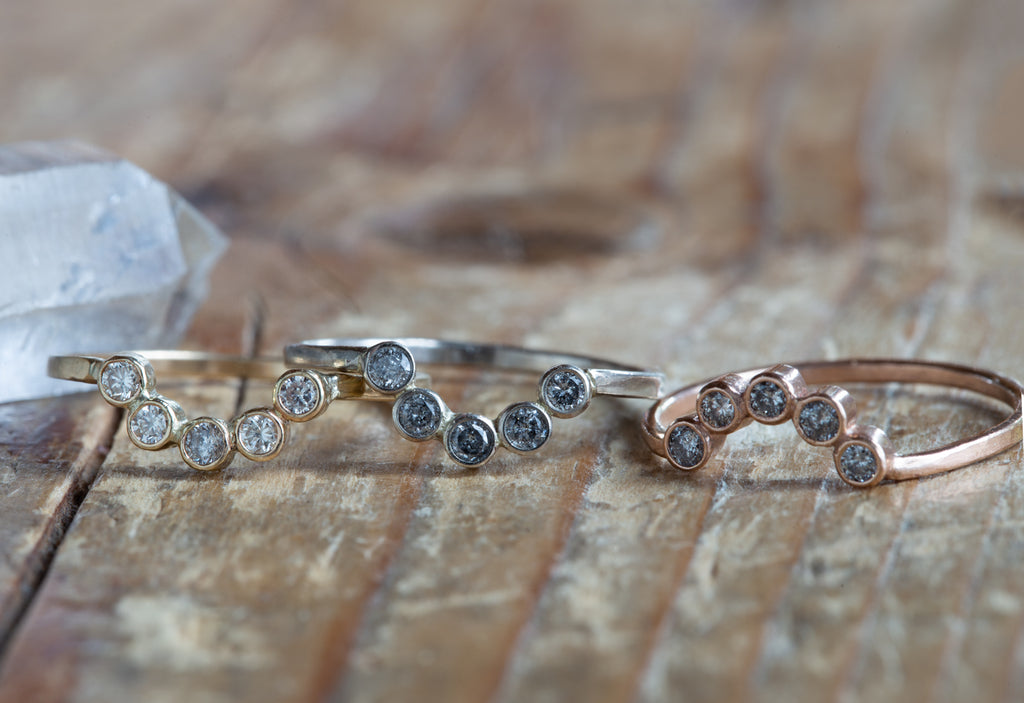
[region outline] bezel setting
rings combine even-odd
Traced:
[[[227,465],[233,457],[235,449],[233,445],[232,436],[226,423],[220,419],[203,416],[189,421],[183,426],[179,443],[179,448],[182,459],[193,469],[204,471],[217,470]],[[200,442],[212,443],[213,447],[199,445]],[[208,461],[204,455],[207,451],[212,452]],[[197,436],[200,432],[207,436]]]
[[[544,374],[539,383],[540,401],[549,413],[555,417],[564,419],[576,417],[587,409],[593,397],[593,383],[589,375],[581,368],[568,364],[553,366]]]
[[[241,415],[233,422],[232,433],[237,451],[243,456],[253,461],[266,461],[274,458],[279,455],[287,441],[288,435],[287,423],[272,408],[257,408],[247,411]],[[270,427],[276,436],[265,451],[256,451],[260,448],[246,439],[246,434],[251,428],[263,435]],[[257,423],[264,426],[257,428],[252,427]]]
[[[675,468],[686,471],[695,471],[706,465],[716,450],[716,446],[721,440],[715,441],[708,429],[695,413],[675,420],[666,430],[663,440],[663,448],[665,456]],[[695,443],[699,444],[699,454],[694,457]]]
[[[770,425],[783,424],[791,419],[798,399],[808,394],[805,382],[797,369],[789,365],[781,364],[755,376],[750,380],[744,393],[744,403],[751,418],[760,423]],[[755,395],[763,384],[770,384],[784,396],[784,404],[782,409],[777,415],[768,415],[757,412],[756,408]]]
[[[748,421],[748,414],[744,400],[746,384],[740,376],[728,375],[708,383],[701,389],[696,402],[697,413],[702,424],[710,431],[720,433],[729,433],[738,429]]]
[[[834,464],[841,479],[851,486],[862,488],[874,486],[883,480],[894,459],[894,451],[889,440],[881,430],[872,426],[867,425],[854,428],[850,435],[842,438],[835,446],[833,452]],[[862,478],[855,472],[860,468],[847,465],[846,454],[848,450],[869,453],[874,463],[873,473]],[[853,461],[864,461],[862,456]]]
[[[103,362],[96,376],[98,389],[106,402],[117,407],[128,407],[153,389],[155,373],[149,362],[139,355],[125,353],[111,356]],[[130,383],[130,389],[119,393],[117,387]],[[129,380],[122,377],[126,374],[130,375]]]
[[[392,409],[392,420],[396,428],[403,437],[411,441],[425,441],[437,436],[443,429],[451,417],[451,412],[438,394],[428,389],[412,388],[401,393],[396,399]],[[413,431],[408,417],[403,418],[403,413],[407,408],[409,403],[419,402],[429,407],[432,413],[436,413],[437,417],[436,422],[431,422],[429,427],[425,427],[420,431]]]
[[[296,422],[304,422],[315,418],[324,412],[330,401],[330,393],[329,386],[324,376],[316,371],[304,369],[286,371],[276,382],[274,390],[274,407],[285,419]],[[304,401],[301,406],[288,398],[287,394],[298,391],[308,393],[312,392],[312,397]]]
[[[157,450],[166,446],[179,433],[181,424],[184,420],[184,414],[179,405],[161,397],[147,398],[134,406],[129,413],[126,422],[126,430],[130,441],[138,447],[147,450]],[[148,442],[140,430],[142,420],[140,416],[143,412],[149,414],[149,409],[153,409],[161,415],[164,427],[160,434],[154,441]],[[153,422],[155,418],[144,421]]]
[[[502,445],[515,453],[524,454],[538,450],[550,439],[553,427],[551,418],[547,410],[538,403],[526,402],[521,402],[508,406],[500,415],[497,422],[497,430]],[[527,435],[531,432],[535,433],[535,437],[530,437],[527,442],[510,434],[517,430],[516,424],[524,420],[524,415],[529,415],[536,421],[537,426],[526,429]]]
[[[416,376],[416,367],[415,360],[408,348],[398,342],[386,341],[370,347],[365,354],[363,374],[366,383],[375,390],[383,394],[392,395],[400,393],[410,385]],[[398,368],[386,368],[397,363]]]
[[[445,430],[443,440],[446,451],[451,459],[462,466],[469,468],[475,468],[483,464],[492,457],[497,447],[497,433],[493,423],[488,417],[471,413],[462,413],[452,417]],[[465,445],[458,445],[464,439],[471,444],[480,441],[480,447],[467,449]],[[463,437],[466,432],[476,433],[476,437],[471,436]]]
[[[832,446],[847,434],[847,428],[852,425],[855,414],[855,406],[852,396],[845,390],[837,386],[826,386],[798,400],[794,409],[793,422],[802,439],[813,446]],[[834,415],[836,428],[825,435],[818,434],[811,423],[820,423],[831,418],[812,417],[812,413],[823,411],[828,415]]]

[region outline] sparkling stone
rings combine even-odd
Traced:
[[[394,417],[396,422],[402,431],[411,437],[417,439],[425,439],[436,433],[441,423],[443,412],[440,404],[432,393],[419,389],[413,389],[401,395],[396,402]]]
[[[566,414],[573,414],[587,403],[587,385],[585,379],[577,372],[566,369],[552,374],[545,380],[542,391],[544,402],[557,413]]]
[[[167,436],[170,426],[170,418],[166,410],[158,403],[148,402],[141,405],[132,415],[129,422],[129,430],[134,438],[143,445],[152,446],[160,444]]]
[[[720,391],[711,391],[702,397],[700,404],[700,414],[705,423],[714,428],[723,428],[732,423],[735,416],[735,405],[731,398],[726,394]]]
[[[414,373],[414,365],[413,360],[407,350],[397,345],[388,344],[376,347],[366,361],[366,375],[371,384],[381,391],[388,392],[394,392],[402,389],[412,380]]]
[[[849,444],[844,449],[840,457],[840,467],[843,474],[851,481],[855,483],[868,483],[874,478],[878,470],[876,458],[874,452],[866,446],[861,444]]]
[[[827,442],[835,438],[839,431],[839,418],[836,408],[830,403],[823,400],[814,400],[805,404],[801,409],[799,415],[799,423],[802,433],[808,438],[817,442]]]
[[[100,385],[107,396],[118,402],[127,402],[136,396],[142,389],[142,378],[136,365],[128,360],[115,360],[105,365],[100,377]]]
[[[760,381],[751,388],[750,395],[750,411],[755,417],[771,420],[780,417],[785,410],[787,399],[785,390],[775,383],[770,381]]]
[[[315,381],[304,373],[296,373],[287,377],[281,382],[278,392],[278,403],[286,412],[296,417],[301,417],[315,411],[320,401],[320,393],[319,388]]]
[[[213,465],[222,460],[228,451],[228,446],[224,438],[221,428],[214,422],[207,420],[200,420],[189,428],[182,439],[182,448],[187,457],[195,464],[204,467]]]
[[[686,425],[678,425],[670,431],[667,444],[668,452],[673,460],[681,466],[688,468],[696,467],[703,459],[706,451],[703,439],[697,431]]]
[[[237,426],[236,435],[238,444],[247,452],[252,455],[261,456],[270,454],[278,448],[282,440],[282,434],[276,422],[268,414],[261,412],[254,412],[244,416]]]
[[[81,385],[46,376],[46,357],[83,350],[176,349],[194,313],[208,292],[207,279],[214,264],[227,247],[227,239],[171,189],[134,165],[98,148],[67,142],[32,142],[0,146],[0,360],[0,402],[83,391]]]
[[[487,460],[494,452],[496,445],[496,437],[490,425],[477,416],[466,415],[456,418],[446,434],[446,447],[450,455],[462,464],[471,465],[478,465]]]
[[[504,440],[510,446],[520,451],[532,451],[538,449],[548,440],[551,430],[551,421],[545,412],[536,405],[529,403],[514,406],[505,413],[501,425]]]

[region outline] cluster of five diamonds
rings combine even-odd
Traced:
[[[892,450],[886,437],[876,427],[856,425],[854,401],[847,391],[836,386],[825,386],[809,393],[801,374],[793,366],[779,365],[754,376],[749,381],[738,375],[730,374],[705,385],[698,394],[695,413],[677,420],[666,430],[664,448],[669,461],[678,468],[688,470],[701,469],[721,445],[726,435],[753,421],[773,425],[792,420],[800,437],[813,446],[832,446],[835,465],[841,478],[852,486],[865,487],[878,484],[892,460]]]
[[[176,443],[183,460],[193,469],[210,470],[222,468],[230,463],[236,450],[248,458],[258,461],[268,460],[280,453],[287,436],[287,428],[283,415],[293,420],[310,419],[325,407],[324,383],[318,374],[303,371],[286,374],[279,380],[275,395],[275,408],[258,408],[247,411],[230,423],[211,417],[200,417],[189,421],[179,404],[155,392],[155,373],[148,361],[139,354],[126,353],[112,356],[101,365],[97,378],[100,393],[108,403],[127,410],[127,433],[132,442],[143,449],[156,450]],[[301,392],[307,381],[316,384],[317,413],[310,413],[301,399],[309,399]]]

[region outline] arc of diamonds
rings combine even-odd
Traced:
[[[139,354],[127,352],[112,355],[101,365],[97,380],[101,395],[110,405],[125,408],[127,415],[126,428],[130,441],[144,450],[158,450],[174,444],[178,447],[182,458],[191,468],[204,471],[223,468],[230,464],[236,452],[254,461],[268,461],[279,454],[287,440],[289,423],[308,421],[322,414],[332,400],[348,396],[353,389],[339,384],[338,376],[311,370],[288,370],[275,383],[273,407],[261,407],[248,410],[228,421],[206,415],[189,420],[180,404],[156,392],[156,373],[147,359]]]
[[[772,426],[792,420],[801,438],[812,446],[832,447],[834,464],[841,478],[852,486],[869,487],[881,481],[893,461],[894,452],[888,439],[878,427],[857,424],[853,397],[839,386],[825,385],[810,393],[800,373],[794,366],[780,364],[756,375],[748,380],[736,374],[725,375],[704,385],[697,396],[696,412],[677,419],[666,430],[664,438],[665,455],[675,467],[688,471],[702,468],[723,444],[726,436],[754,421]]]
[[[402,436],[412,441],[440,440],[451,460],[465,467],[478,467],[491,458],[499,445],[520,454],[536,451],[549,440],[552,430],[552,417],[569,418],[577,416],[589,406],[594,393],[594,381],[586,370],[570,364],[558,365],[547,371],[540,380],[538,401],[513,403],[503,410],[495,420],[476,413],[453,413],[437,392],[415,386],[415,361],[410,351],[401,343],[388,341],[372,346],[367,350],[362,374],[366,383],[375,390],[396,397],[392,412],[393,422]]]

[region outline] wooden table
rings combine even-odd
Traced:
[[[233,238],[187,341],[191,348],[276,351],[287,340],[317,335],[428,335],[568,349],[661,367],[675,384],[758,363],[850,355],[920,357],[975,363],[1024,378],[1024,137],[1024,4],[1011,0],[969,2],[497,1],[296,3],[283,0],[41,2],[7,4],[0,15],[1,139],[81,138],[122,154],[177,187]],[[637,435],[642,403],[602,401],[557,432],[539,457],[503,454],[478,471],[455,469],[436,445],[402,442],[377,404],[335,404],[323,419],[299,427],[281,458],[206,475],[186,469],[174,452],[144,453],[129,445],[118,413],[89,395],[0,407],[2,701],[291,701],[1020,700],[1024,693],[1024,478],[1019,450],[946,475],[858,492],[839,482],[826,452],[802,445],[790,427],[746,429],[698,475],[683,475],[649,454]],[[889,391],[861,396],[868,413],[906,447],[927,447],[982,429],[993,415],[957,397]],[[182,386],[177,394],[191,412],[224,415],[270,398],[264,386],[225,383]],[[531,390],[442,377],[440,387],[458,409],[491,411]]]

